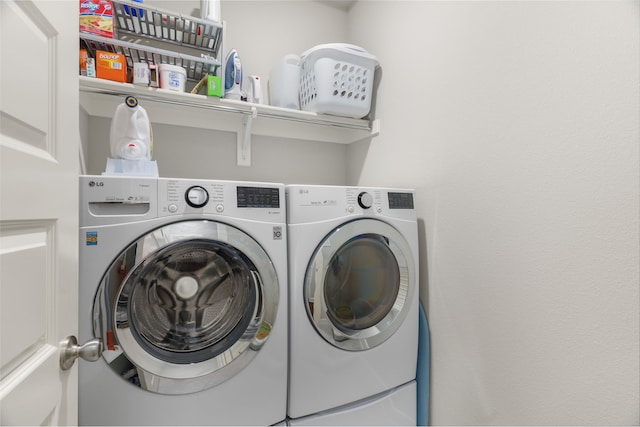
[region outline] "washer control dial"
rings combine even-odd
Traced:
[[[203,207],[207,204],[209,199],[209,195],[206,189],[200,186],[192,186],[186,190],[185,199],[188,205],[195,208],[199,208]]]
[[[364,209],[370,209],[373,204],[373,198],[369,193],[365,192],[361,192],[358,196],[358,204]]]

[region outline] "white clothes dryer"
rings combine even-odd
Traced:
[[[418,335],[418,244],[417,223],[413,190],[327,186],[289,185],[286,189],[287,198],[289,253],[289,339],[290,354],[288,416],[295,419],[352,403],[415,381],[416,372]]]
[[[80,254],[79,341],[98,340],[103,346],[102,358],[92,363],[81,361],[79,365],[79,424],[84,425],[265,425],[281,422],[286,417],[287,371],[287,290],[286,218],[284,184],[136,177],[82,176],[80,180]]]

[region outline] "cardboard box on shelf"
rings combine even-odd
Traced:
[[[126,59],[124,55],[111,52],[107,52],[98,50],[96,52],[96,70],[98,78],[106,79],[121,82],[127,82],[127,72]]]
[[[79,5],[79,28],[80,32],[89,33],[104,37],[111,38],[115,37],[114,36],[113,5],[111,1],[103,0],[80,0]]]
[[[87,75],[87,62],[88,54],[86,50],[87,49],[80,49],[79,54],[79,61],[80,75],[85,76]]]
[[[209,96],[222,97],[221,77],[209,75],[207,78],[207,95]]]

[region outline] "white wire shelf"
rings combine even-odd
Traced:
[[[133,64],[137,62],[144,62],[157,65],[164,64],[169,64],[183,67],[187,73],[187,79],[198,82],[204,75],[209,74],[215,75],[217,67],[221,65],[219,61],[207,56],[197,57],[176,52],[148,46],[143,46],[127,42],[84,33],[80,33],[81,47],[86,49],[90,57],[96,57],[96,50],[118,53],[125,56],[128,68],[133,68]]]
[[[202,51],[207,51],[212,56],[218,58],[221,49],[223,29],[222,25],[217,23],[190,16],[186,16],[162,9],[146,6],[142,3],[138,3],[125,0],[113,0],[116,36],[123,41],[130,41],[129,39],[147,38],[147,39],[188,48],[192,48]]]

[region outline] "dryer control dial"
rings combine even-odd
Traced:
[[[200,186],[192,186],[186,190],[185,199],[188,205],[195,208],[199,208],[204,207],[208,203],[209,199],[209,195],[206,189]]]
[[[358,204],[364,209],[370,209],[373,204],[373,198],[369,193],[365,192],[361,192],[358,196]]]

